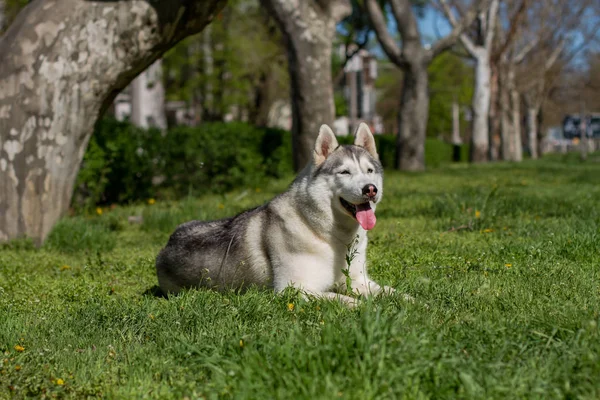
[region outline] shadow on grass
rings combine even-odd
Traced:
[[[168,298],[167,294],[166,294],[162,291],[158,285],[154,285],[142,293],[143,296],[149,296],[159,298]]]

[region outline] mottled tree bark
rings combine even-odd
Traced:
[[[333,124],[335,114],[331,68],[331,55],[333,39],[337,23],[351,12],[350,0],[260,0],[275,19],[283,34],[286,44],[291,85],[293,158],[295,170],[301,170],[311,159],[315,141],[321,124]]]
[[[0,241],[27,235],[40,244],[61,215],[68,209],[77,172],[96,120],[111,103],[115,96],[138,74],[184,37],[201,30],[224,5],[225,0],[183,0],[141,1],[46,0],[32,2],[20,13],[7,32],[0,39],[0,162]]]

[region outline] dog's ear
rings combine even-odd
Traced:
[[[356,132],[354,144],[361,147],[365,148],[375,159],[379,159],[373,134],[371,132],[367,124],[361,122]]]
[[[323,163],[330,154],[338,147],[338,143],[336,138],[333,132],[328,125],[324,124],[320,128],[319,134],[316,140],[315,147],[315,151],[314,160],[316,167]]]

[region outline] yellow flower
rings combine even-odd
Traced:
[[[68,265],[64,265],[60,267],[60,271],[64,271],[72,268]]]
[[[244,343],[242,339],[240,339],[239,344],[240,348],[243,348],[244,347]]]
[[[224,204],[221,204],[221,202],[218,206],[219,209],[224,209],[225,208]]]
[[[512,264],[510,263],[506,263],[505,266],[507,268],[511,268],[512,266]]]
[[[155,319],[155,316],[153,314],[149,314],[150,319],[153,320]]]
[[[56,380],[56,384],[60,386],[64,385],[64,383],[65,383],[63,379],[59,378]]]
[[[260,193],[261,192],[261,188],[256,188],[255,191],[256,193]]]
[[[494,230],[490,228],[487,228],[482,231],[485,233],[489,233],[494,232]]]
[[[16,371],[20,371],[21,370],[21,366],[20,365],[16,365],[15,368]]]
[[[96,208],[96,212],[98,215],[102,215],[103,213],[103,212],[102,208],[98,207]]]
[[[26,349],[23,346],[19,345],[15,345],[14,348],[17,352],[22,352]]]
[[[294,305],[293,303],[289,303],[288,302],[287,307],[289,311],[293,311],[294,309]]]
[[[480,218],[481,216],[481,212],[478,210],[476,210],[475,213],[475,218]]]
[[[151,205],[155,204],[156,200],[153,198],[151,198],[147,200],[147,202],[150,206]]]

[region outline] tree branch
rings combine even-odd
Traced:
[[[449,48],[453,46],[466,29],[472,24],[481,10],[489,7],[491,0],[482,0],[484,1],[479,1],[472,5],[460,22],[457,22],[452,31],[449,35],[439,40],[434,44],[429,52],[430,59],[432,59]]]
[[[390,60],[395,64],[399,66],[405,65],[406,61],[403,56],[401,50],[395,42],[391,35],[389,33],[386,22],[381,9],[375,0],[365,0],[366,10],[372,25],[380,43],[384,51]]]
[[[492,57],[493,63],[497,62],[507,50],[514,40],[524,17],[525,16],[529,0],[522,0],[517,10],[514,15],[510,19],[509,26],[509,30],[507,33],[504,41],[498,50],[494,54]]]
[[[411,4],[409,0],[389,0],[394,17],[397,23],[398,32],[400,32],[403,43],[412,42],[418,42],[420,46],[420,35],[414,13],[411,8]]]
[[[448,0],[439,0],[445,14],[453,28],[456,29],[459,25],[447,1]],[[473,42],[466,34],[462,33],[459,37],[466,50],[474,57],[477,52],[476,46]]]
[[[523,61],[528,54],[536,47],[539,42],[539,38],[536,38],[521,49],[513,59],[512,62],[518,65],[519,64]]]
[[[497,19],[496,17],[498,13],[499,4],[499,0],[492,0],[491,4],[488,11],[487,24],[485,35],[485,39],[484,44],[485,48],[491,50],[492,46],[492,43],[495,31],[495,26]]]

